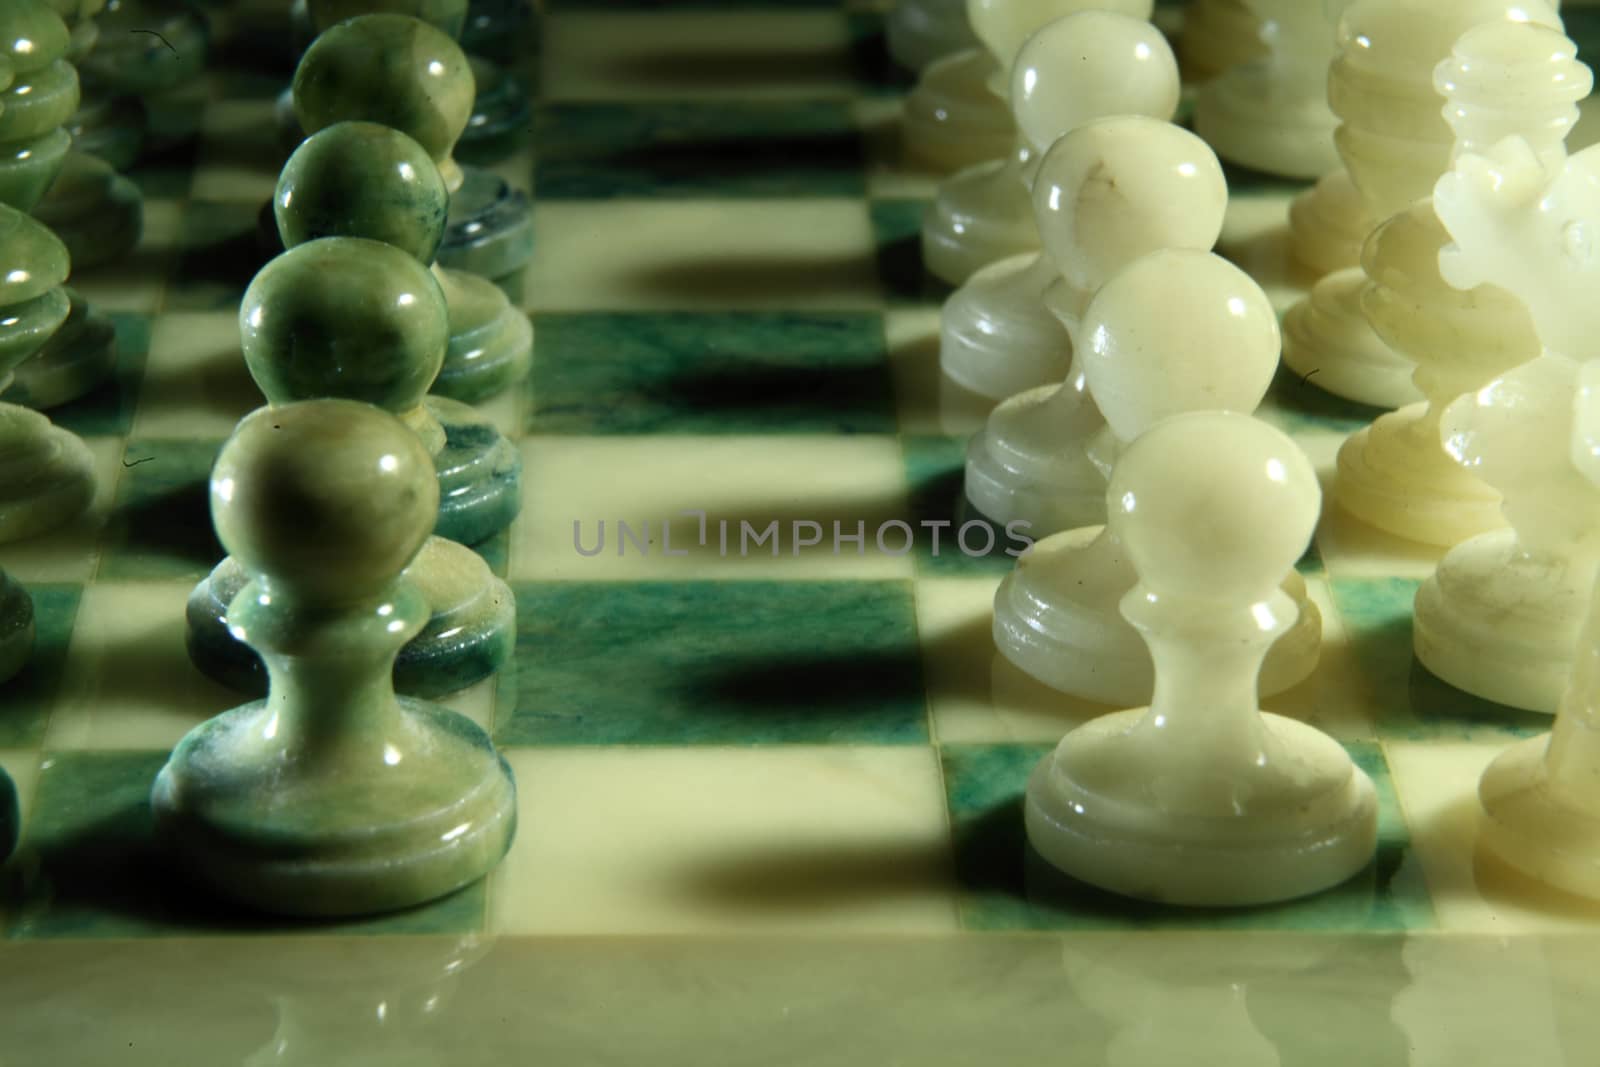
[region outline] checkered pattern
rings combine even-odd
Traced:
[[[517,592],[520,634],[515,668],[448,701],[492,731],[520,781],[521,825],[510,855],[487,883],[408,914],[334,926],[268,923],[205,900],[170,876],[150,841],[145,792],[171,745],[199,721],[239,701],[189,667],[182,643],[183,598],[220,554],[204,507],[207,468],[235,420],[260,402],[239,358],[234,308],[257,262],[256,215],[275,181],[270,109],[284,78],[223,43],[197,145],[132,174],[147,195],[147,238],[133,259],[76,281],[118,324],[122,361],[116,381],[54,416],[89,439],[102,475],[93,510],[60,535],[6,549],[4,564],[34,593],[40,632],[33,665],[0,692],[0,762],[18,781],[26,816],[25,849],[0,911],[8,939],[159,938],[198,932],[604,934],[852,933],[1145,928],[1505,931],[1588,921],[1541,909],[1528,886],[1472,865],[1472,797],[1478,771],[1503,744],[1549,721],[1463,697],[1420,670],[1409,654],[1409,600],[1434,555],[1328,514],[1302,570],[1326,623],[1326,648],[1317,674],[1270,706],[1332,732],[1380,785],[1383,843],[1374,866],[1347,886],[1304,902],[1226,914],[1134,905],[1064,881],[1027,857],[1019,801],[1027,770],[1068,729],[1099,711],[1037,686],[996,655],[988,632],[992,591],[1010,560],[935,551],[925,530],[907,552],[790,547],[790,525],[954,519],[966,438],[982,413],[941,411],[935,348],[939,291],[917,262],[917,222],[935,179],[899,167],[893,120],[908,79],[887,62],[874,10],[824,1],[674,4],[557,2],[527,73],[537,101],[531,138],[495,170],[535,191],[538,250],[526,287],[538,345],[528,387],[485,405],[525,459],[523,517],[485,553]],[[1276,235],[1295,187],[1236,172],[1225,247],[1286,303],[1294,296]],[[1343,436],[1373,415],[1284,377],[1264,414],[1299,440],[1325,473]],[[781,527],[781,550],[721,555],[718,530]],[[603,519],[609,540],[596,556],[575,551],[573,526],[591,547]],[[650,542],[617,554],[619,520]]]

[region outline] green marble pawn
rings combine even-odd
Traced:
[[[274,201],[276,224],[286,248],[325,236],[365,237],[398,246],[431,267],[449,306],[450,339],[442,369],[431,390],[436,394],[469,404],[496,395],[526,376],[532,356],[532,327],[527,314],[512,306],[502,291],[481,277],[440,267],[434,262],[445,228],[449,196],[436,166],[419,144],[398,130],[368,122],[341,122],[313,134],[296,150],[280,174]],[[451,413],[440,418],[458,422],[470,414],[441,404]]]
[[[428,621],[428,606],[406,569],[426,541],[437,510],[438,488],[427,452],[414,430],[378,408],[343,399],[318,399],[260,409],[242,420],[220,454],[211,479],[212,514],[218,537],[251,576],[229,607],[229,622],[268,664],[268,697],[223,713],[188,733],[152,785],[151,802],[158,833],[191,872],[222,895],[253,908],[296,916],[342,916],[378,913],[422,904],[480,879],[496,865],[510,844],[516,821],[515,786],[509,769],[478,725],[440,706],[396,695],[391,680],[396,653]]]
[[[395,414],[415,432],[434,462],[439,489],[435,536],[427,540],[407,574],[429,603],[431,617],[425,628],[401,650],[395,669],[396,688],[412,695],[433,696],[461,689],[494,673],[508,661],[515,643],[515,606],[510,587],[493,575],[477,553],[459,543],[461,530],[498,530],[511,520],[518,503],[519,458],[514,448],[470,407],[424,395],[441,362],[446,340],[445,305],[436,281],[411,254],[388,244],[360,238],[332,237],[301,244],[273,261],[252,281],[241,307],[242,346],[249,371],[271,404],[331,396],[370,402]],[[191,659],[205,674],[244,692],[260,692],[266,684],[260,661],[229,632],[228,608],[250,577],[243,561],[229,556],[194,589],[187,604],[187,643]]]
[[[295,113],[308,135],[340,121],[361,120],[397,128],[421,144],[436,163],[450,193],[450,215],[437,260],[445,267],[466,271],[495,281],[515,303],[520,303],[524,271],[533,254],[532,208],[527,196],[490,171],[458,164],[452,154],[470,116],[475,88],[468,58],[448,35],[416,19],[398,14],[363,15],[332,26],[313,42],[296,71],[293,88]]]
[[[93,100],[110,102],[103,121],[112,121],[130,111],[141,118],[138,149],[142,157],[188,142],[196,136],[210,93],[204,76],[210,49],[211,26],[199,6],[187,0],[108,0],[97,21],[101,30],[95,48],[83,57],[80,69]],[[96,138],[115,137],[117,131],[98,129]]]

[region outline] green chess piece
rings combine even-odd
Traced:
[[[531,360],[533,338],[530,320],[493,284],[477,276],[437,266],[434,259],[444,235],[449,197],[437,168],[419,144],[398,130],[368,122],[339,122],[308,138],[294,153],[280,174],[274,202],[277,227],[287,248],[327,235],[363,237],[399,246],[431,269],[447,301],[451,336],[443,366],[431,389],[435,394],[469,403],[496,395],[525,377]]]
[[[158,831],[190,871],[223,895],[254,908],[287,915],[328,916],[371,914],[413,906],[452,892],[485,876],[506,852],[516,826],[515,788],[510,771],[480,727],[448,709],[395,694],[391,677],[396,653],[427,624],[428,605],[405,571],[427,539],[437,511],[438,489],[428,452],[412,429],[379,409],[345,399],[319,399],[259,409],[241,421],[219,457],[211,481],[212,516],[220,539],[251,577],[229,607],[229,622],[268,664],[268,697],[219,715],[193,730],[179,743],[153,785],[151,801]]]
[[[526,195],[490,171],[458,164],[453,154],[471,113],[475,90],[469,59],[448,35],[421,21],[398,14],[363,15],[332,26],[315,40],[302,59],[294,80],[294,105],[301,127],[309,135],[340,121],[364,120],[399,129],[421,144],[436,163],[450,193],[450,216],[437,261],[447,268],[463,270],[495,281],[515,303],[520,303],[524,271],[533,253],[532,207]]]
[[[58,14],[41,0],[8,0],[0,10],[0,53],[5,56],[12,75],[9,85],[0,95],[0,202],[30,213],[57,176],[71,147],[71,138],[63,126],[78,107],[80,92],[77,73],[65,58],[70,44],[70,33]]]
[[[160,151],[194,140],[208,100],[208,89],[204,75],[210,47],[210,25],[197,6],[184,0],[109,0],[96,19],[101,29],[95,47],[82,58],[80,70],[93,100],[135,99],[142,124],[138,131],[141,156]],[[107,117],[128,111],[127,105],[112,105]],[[106,136],[114,135],[114,131],[96,131]]]
[[[436,537],[428,540],[407,575],[426,595],[431,614],[427,627],[399,653],[394,684],[403,692],[431,696],[457,690],[491,675],[509,660],[516,639],[513,593],[461,539],[460,532],[493,532],[511,521],[519,501],[519,456],[493,425],[465,405],[424,395],[441,362],[447,338],[445,303],[436,281],[410,251],[363,238],[331,237],[300,244],[265,267],[249,287],[241,308],[242,347],[252,376],[272,405],[330,396],[370,402],[398,416],[415,431],[434,461],[439,486]],[[243,691],[259,691],[265,682],[260,663],[228,630],[228,607],[249,577],[240,560],[229,557],[191,593],[187,613],[190,658],[208,675]]]

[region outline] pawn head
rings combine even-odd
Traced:
[[[1021,47],[1011,71],[1010,102],[1020,132],[1036,151],[1043,152],[1059,137],[1090,120],[1116,115],[1143,115],[1168,121],[1176,112],[1180,96],[1180,80],[1176,58],[1162,33],[1146,20],[1093,9],[1050,22],[1029,37]]]
[[[370,122],[338,122],[305,139],[281,170],[274,198],[274,213],[286,248],[324,237],[359,237],[394,245],[424,264],[431,264],[444,235],[450,198],[435,163],[417,142],[399,131]]]
[[[30,73],[44,68],[66,55],[70,44],[70,31],[61,16],[42,0],[8,0],[0,9],[0,57],[7,61],[13,75]]]
[[[467,18],[467,0],[308,0],[308,12],[318,33],[323,32],[340,22],[362,15],[382,13],[409,16],[419,19],[435,27],[454,39],[459,39]]]
[[[1144,116],[1122,115],[1090,121],[1057,140],[1044,157],[1033,185],[1033,206],[1042,242],[1054,265],[1080,289],[1093,292],[1134,259],[1162,248],[1210,249],[1221,234],[1229,193],[1220,163],[1211,148],[1195,134],[1163,120]]]
[[[469,119],[476,91],[467,57],[449,36],[424,22],[404,15],[376,14],[359,16],[332,26],[311,44],[296,70],[292,90],[296,117],[308,135],[342,120],[364,120],[401,130],[423,146],[453,187],[458,171],[450,156]]]
[[[1153,0],[966,0],[967,17],[976,37],[1004,71],[1009,69],[1023,43],[1030,34],[1051,21],[1089,9],[1109,10],[1140,19],[1148,19],[1153,11]]]
[[[1252,412],[1266,394],[1278,366],[1282,342],[1275,310],[1257,283],[1237,267],[1213,253],[1186,249],[1162,249],[1137,259],[1107,282],[1091,300],[1079,332],[1086,345],[1080,356],[1089,388],[1114,435],[1123,442],[1133,441],[1160,420],[1191,411]]]
[[[369,405],[338,399],[318,399],[259,409],[243,419],[223,448],[212,473],[210,498],[214,524],[221,542],[246,569],[305,603],[334,604],[354,602],[381,593],[412,560],[436,522],[439,490],[431,459],[416,434],[393,416]]]
[[[390,245],[358,238],[334,237],[305,242],[270,261],[255,277],[246,292],[240,308],[241,342],[249,371],[270,402],[277,404],[317,397],[339,397],[374,404],[392,412],[404,412],[418,405],[441,368],[449,337],[445,299],[433,275],[413,257]]]
[[[1245,414],[1211,411],[1180,415],[1157,424],[1119,457],[1107,490],[1108,515],[1144,585],[1158,595],[1244,605],[1260,601],[1279,585],[1307,547],[1319,517],[1321,495],[1315,471],[1301,450],[1282,432]]]

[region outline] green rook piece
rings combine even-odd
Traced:
[[[253,908],[296,916],[349,916],[406,908],[443,896],[488,874],[509,847],[517,817],[511,772],[479,726],[446,708],[395,694],[391,679],[396,653],[428,620],[423,596],[403,572],[427,540],[437,509],[438,488],[427,451],[411,429],[380,409],[343,399],[319,399],[259,409],[241,422],[219,456],[211,481],[212,516],[220,539],[251,577],[229,608],[230,623],[267,663],[269,696],[213,718],[187,734],[157,777],[150,796],[158,832],[192,873],[222,895]]]
[[[445,232],[449,195],[434,162],[420,144],[400,131],[374,123],[353,121],[333,124],[308,138],[293,154],[281,172],[274,200],[276,223],[286,248],[328,235],[361,237],[393,244],[431,267],[447,302],[451,338],[441,371],[432,387],[433,392],[468,404],[500,393],[526,375],[531,359],[533,334],[530,321],[495,285],[475,275],[440,267],[434,261]]]
[[[306,52],[295,75],[293,93],[295,113],[308,136],[339,121],[360,120],[397,128],[418,142],[435,161],[450,193],[450,215],[438,258],[440,265],[490,278],[520,304],[521,275],[533,253],[532,209],[528,197],[489,171],[456,163],[453,153],[470,117],[476,89],[469,59],[448,35],[421,21],[403,15],[371,14],[349,19],[324,31]]]

